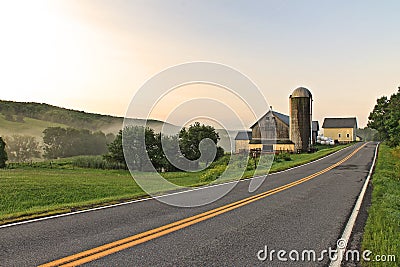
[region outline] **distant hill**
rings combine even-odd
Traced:
[[[0,99],[0,136],[10,136],[16,134],[34,136],[40,140],[42,137],[42,132],[48,127],[71,127],[81,129],[87,129],[91,131],[101,131],[105,133],[112,133],[116,134],[122,127],[124,118],[115,116],[96,114],[53,106],[45,103],[23,102],[5,101]],[[164,126],[164,132],[168,134],[175,133],[181,129],[178,126],[156,120],[148,120],[146,125],[159,133]],[[219,145],[223,147],[226,151],[230,151],[230,144],[229,137],[234,138],[237,131],[228,131],[228,133],[220,129],[216,129],[219,133],[221,138]],[[133,118],[129,120],[129,124],[144,126],[147,121],[143,119]]]
[[[6,120],[4,115],[0,113],[0,136],[11,136],[16,134],[21,135],[26,135],[30,136],[41,137],[43,130],[49,127],[57,127],[57,126],[65,128],[68,127],[67,125],[56,123],[45,121],[29,118],[24,118],[24,122],[18,122],[14,121]]]
[[[29,102],[17,102],[0,100],[0,135],[7,135],[20,134],[40,137],[44,129],[51,126],[70,127],[81,129],[87,129],[93,131],[102,131],[106,133],[117,133],[122,127],[124,118],[115,116],[96,114],[53,106],[48,104]],[[164,122],[155,120],[150,120],[147,124],[156,131],[160,130]],[[132,123],[138,125],[144,125],[145,119],[132,119]]]

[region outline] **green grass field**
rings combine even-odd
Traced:
[[[11,136],[15,134],[33,136],[37,137],[41,137],[44,130],[49,127],[67,127],[66,125],[55,123],[34,119],[25,117],[23,122],[18,122],[5,120],[4,115],[0,114],[0,136]]]
[[[400,148],[395,149],[391,149],[385,145],[381,145],[379,150],[378,159],[375,171],[372,178],[373,191],[372,192],[372,204],[368,212],[369,214],[365,228],[362,245],[362,250],[369,250],[373,253],[370,258],[372,258],[376,255],[395,255],[397,262],[364,262],[363,266],[399,266],[400,256]]]
[[[63,159],[58,163],[53,164],[51,168],[45,163],[30,167],[26,165],[12,169],[0,170],[0,224],[30,218],[82,209],[108,203],[112,203],[147,196],[135,182],[128,171],[122,170],[110,170],[75,168],[68,164],[68,160]],[[275,162],[270,170],[274,172],[306,163],[339,150],[347,146],[337,146],[324,149],[312,154],[298,154],[291,155],[292,161]],[[200,177],[205,171],[194,173],[174,172],[162,174],[166,179],[175,184],[183,186],[195,186],[207,184],[200,182]],[[243,177],[250,177],[255,171],[247,171]]]

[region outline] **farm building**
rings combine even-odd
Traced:
[[[250,131],[242,131],[238,132],[235,138],[235,152],[238,153],[242,153],[248,151],[249,151],[249,143],[252,138],[252,132]]]
[[[271,152],[274,151],[287,151],[294,152],[294,144],[289,139],[289,116],[283,114],[275,111],[270,110],[251,126],[251,132],[238,132],[238,133],[235,139],[236,149],[235,148],[236,153],[247,152],[251,150]]]
[[[318,121],[312,121],[312,94],[307,88],[299,87],[293,91],[289,98],[290,116],[272,110],[272,108],[251,126],[251,132],[245,131],[238,132],[235,141],[236,148],[234,152],[239,153],[251,151],[268,152],[289,152],[308,151],[312,144],[316,143],[319,127]]]
[[[356,129],[357,131],[357,120],[354,116],[349,118],[325,118],[322,128],[323,128],[324,136],[333,139],[331,140],[336,140],[340,143],[346,143],[353,142],[357,140]]]
[[[285,151],[294,152],[294,144],[290,141],[289,136],[289,116],[283,114],[275,111],[270,110],[265,114],[256,122],[250,127],[252,131],[252,138],[249,143],[250,150],[254,150],[267,152],[278,151]]]
[[[243,153],[251,150],[266,151],[295,152],[294,143],[289,138],[290,118],[289,116],[275,111],[270,110],[265,114],[256,122],[250,127],[252,131],[242,131],[238,132],[235,138],[235,153]],[[313,121],[313,136],[315,136],[315,141],[319,130],[319,125],[318,121]],[[272,121],[276,126],[270,124]]]
[[[317,140],[318,132],[320,130],[319,127],[319,122],[317,121],[312,121],[312,140],[313,144],[315,144]]]

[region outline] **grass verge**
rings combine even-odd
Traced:
[[[314,153],[295,154],[291,155],[291,160],[289,161],[284,161],[276,162],[274,161],[269,172],[269,173],[273,173],[289,169],[298,166],[305,164],[326,156],[336,152],[340,150],[349,146],[351,145],[349,144],[345,145],[340,145],[333,147],[325,147]],[[243,178],[249,178],[253,176],[254,172],[254,170],[250,171],[246,171],[244,174]]]
[[[27,165],[13,169],[0,170],[0,224],[12,222],[73,211],[108,204],[145,197],[146,193],[136,184],[127,170],[110,170],[75,168],[70,168],[66,165],[60,163],[60,166],[53,164],[53,169],[43,164],[33,167]],[[275,172],[310,162],[342,149],[347,146],[339,146],[335,147],[329,147],[312,154],[293,154],[290,161],[274,162],[270,171]],[[166,179],[175,184],[183,186],[200,186],[208,183],[199,181],[205,171],[194,173],[175,172],[162,174]],[[243,178],[251,177],[255,170],[245,172]]]
[[[392,149],[382,143],[379,149],[377,164],[372,179],[373,188],[371,206],[368,212],[368,217],[364,232],[362,244],[362,250],[368,250],[372,251],[370,258],[375,260],[375,255],[384,255],[387,260],[388,255],[395,255],[397,262],[382,262],[372,261],[368,262],[364,261],[362,266],[399,266],[400,248],[400,148]]]

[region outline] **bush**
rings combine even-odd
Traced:
[[[275,162],[290,161],[292,160],[291,155],[288,153],[280,153],[276,155],[275,154],[274,160]]]
[[[200,176],[200,182],[208,182],[213,181],[219,178],[226,168],[226,165],[220,165],[213,168],[207,170],[204,174]]]

